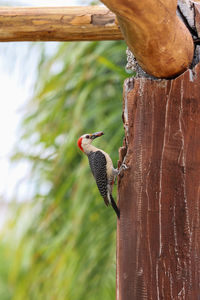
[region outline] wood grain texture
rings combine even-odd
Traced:
[[[115,15],[106,8],[97,6],[90,6],[88,7],[42,7],[38,8],[28,7],[0,7],[0,42],[17,41],[87,41],[110,40],[117,40],[124,39],[119,28]]]
[[[194,49],[192,37],[186,27],[176,14],[177,0],[172,0],[168,1],[164,0],[148,0],[144,1],[132,0],[101,0],[108,8],[116,14],[125,39],[130,49],[135,56],[142,69],[146,71],[149,74],[159,78],[171,78],[184,72],[192,62]]]
[[[188,71],[176,79],[168,81],[166,80],[154,81],[142,78],[134,80],[127,78],[124,88],[124,107],[123,114],[125,133],[124,147],[120,151],[120,157],[121,163],[125,156],[125,162],[129,169],[123,172],[119,178],[118,185],[118,203],[120,210],[120,219],[118,223],[117,242],[117,300],[198,300],[200,296],[200,83],[200,65],[196,66],[193,81],[191,81],[191,73]]]

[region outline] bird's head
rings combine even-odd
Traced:
[[[103,135],[104,134],[101,130],[100,132],[98,132],[91,134],[85,134],[81,136],[78,140],[77,144],[81,151],[85,152],[85,151],[90,144],[91,144],[94,139]]]

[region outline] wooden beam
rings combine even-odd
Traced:
[[[193,59],[194,47],[192,38],[190,33],[182,21],[176,16],[177,0],[172,0],[168,1],[164,0],[148,0],[144,1],[132,0],[101,0],[108,8],[116,14],[125,39],[130,49],[136,58],[141,67],[149,74],[159,78],[170,78],[178,75],[184,72],[190,65]]]
[[[52,8],[48,7],[37,8],[29,7],[0,7],[0,42],[19,41],[89,41],[112,40],[121,40],[123,37],[119,28],[116,16],[105,7],[93,6],[87,7],[56,7]]]

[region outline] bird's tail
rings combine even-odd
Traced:
[[[120,219],[120,212],[111,194],[110,193],[111,204],[116,213],[118,218]]]

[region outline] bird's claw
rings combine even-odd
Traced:
[[[119,174],[123,171],[121,170],[126,170],[130,168],[124,163],[122,163],[122,164],[118,170],[118,175],[121,175]]]

